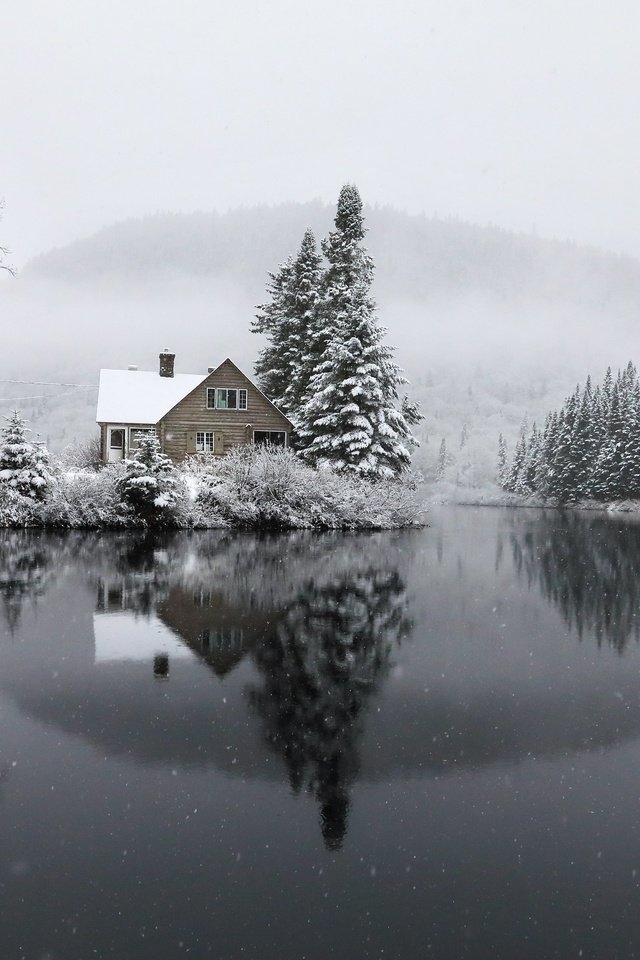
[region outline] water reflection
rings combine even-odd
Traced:
[[[403,582],[397,571],[383,571],[371,567],[358,573],[339,575],[322,585],[309,580],[253,654],[263,678],[261,685],[249,688],[250,703],[264,722],[265,736],[271,748],[284,759],[293,791],[299,791],[304,783],[320,804],[322,833],[328,849],[339,849],[347,828],[349,789],[359,770],[358,744],[362,733],[362,714],[388,671],[392,647],[409,628]]]
[[[568,626],[576,631],[581,639],[586,632],[592,632],[600,646],[605,641],[621,653],[630,641],[640,638],[640,524],[628,519],[621,520],[599,514],[589,515],[571,511],[536,513],[525,526],[513,531],[511,538],[515,568],[520,576],[525,578],[530,586],[535,584],[546,599],[558,608]]]
[[[267,744],[283,760],[292,789],[297,792],[304,786],[319,802],[322,833],[328,848],[339,849],[347,828],[350,786],[359,771],[358,744],[362,734],[363,712],[387,672],[392,646],[409,630],[404,584],[398,570],[379,558],[374,565],[370,558],[381,554],[376,536],[364,540],[304,537],[262,539],[260,557],[253,555],[254,538],[228,536],[191,542],[186,556],[182,539],[148,539],[125,545],[111,565],[111,575],[97,576],[96,659],[149,658],[155,678],[170,678],[170,661],[178,654],[175,638],[223,678],[249,655],[260,673],[261,682],[249,684],[245,691],[255,716],[261,719]],[[117,617],[126,611],[151,620],[152,630],[144,635],[130,621],[126,627],[127,640],[121,643]],[[170,637],[164,635],[160,625],[170,629]]]
[[[17,630],[25,601],[33,602],[42,597],[53,574],[60,551],[60,542],[53,545],[51,539],[44,536],[35,536],[30,532],[19,530],[12,530],[6,532],[0,539],[0,593],[4,618],[11,634]]]
[[[268,766],[268,753],[278,756],[293,792],[307,791],[318,802],[322,834],[327,848],[339,849],[346,832],[351,789],[360,768],[359,754],[367,709],[388,673],[393,647],[410,629],[404,580],[398,567],[409,555],[393,551],[393,538],[297,535],[259,538],[214,531],[212,535],[119,536],[94,538],[91,550],[81,553],[81,567],[73,566],[71,580],[80,576],[86,586],[93,644],[87,660],[63,631],[40,662],[16,662],[15,696],[29,702],[32,713],[107,746],[112,753],[148,759],[228,765],[230,730],[234,730],[233,756],[242,756],[243,774]],[[5,579],[17,580],[14,570],[25,571],[23,599],[44,595],[64,566],[70,547],[49,537],[44,548],[36,535],[4,542],[13,562],[5,566]],[[139,686],[146,675],[147,683],[164,682],[167,716],[161,724],[153,694]],[[213,678],[227,683],[243,667],[222,705]],[[51,671],[60,687],[56,701],[45,690]],[[81,621],[80,613],[67,609],[59,614]],[[47,612],[53,621],[56,601],[52,594]],[[81,603],[81,590],[70,588],[76,602]],[[258,720],[260,727],[258,742],[252,733]]]

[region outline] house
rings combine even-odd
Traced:
[[[256,443],[288,445],[292,423],[229,358],[205,374],[174,374],[175,355],[166,351],[159,355],[159,372],[141,371],[132,365],[126,370],[102,369],[100,375],[96,419],[101,431],[101,456],[104,463],[111,463],[133,455],[143,434],[154,431],[158,437],[163,451],[176,463],[193,454],[224,455],[234,446]]]

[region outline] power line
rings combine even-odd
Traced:
[[[54,386],[71,387],[97,389],[99,385],[95,384],[83,384],[60,382],[39,381],[11,379],[4,379],[0,378],[0,383],[9,383],[25,385],[41,385]]]

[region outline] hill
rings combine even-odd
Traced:
[[[380,315],[426,414],[418,463],[433,474],[443,437],[449,450],[451,482],[483,482],[492,472],[499,431],[514,441],[522,418],[539,419],[590,372],[600,378],[607,364],[620,365],[637,358],[637,319],[640,312],[640,263],[634,259],[555,240],[380,207],[366,209],[367,243],[376,265],[375,291]],[[96,383],[99,366],[156,368],[157,353],[167,345],[177,353],[176,368],[182,372],[203,370],[230,355],[250,374],[260,341],[248,331],[256,303],[263,301],[267,274],[297,249],[306,226],[322,237],[331,229],[334,208],[316,202],[232,210],[227,213],[164,214],[116,223],[89,237],[41,255],[28,265],[17,280],[0,284],[0,310],[8,336],[0,365],[0,377]],[[13,385],[0,391],[0,408],[18,404],[55,448],[93,429],[94,393]]]

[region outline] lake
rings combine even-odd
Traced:
[[[0,956],[5,960],[166,960],[183,957],[252,960],[562,958],[612,960],[640,956],[640,524],[620,517],[552,511],[446,507],[435,509],[425,530],[361,534],[259,536],[223,531],[153,536],[0,531]]]

